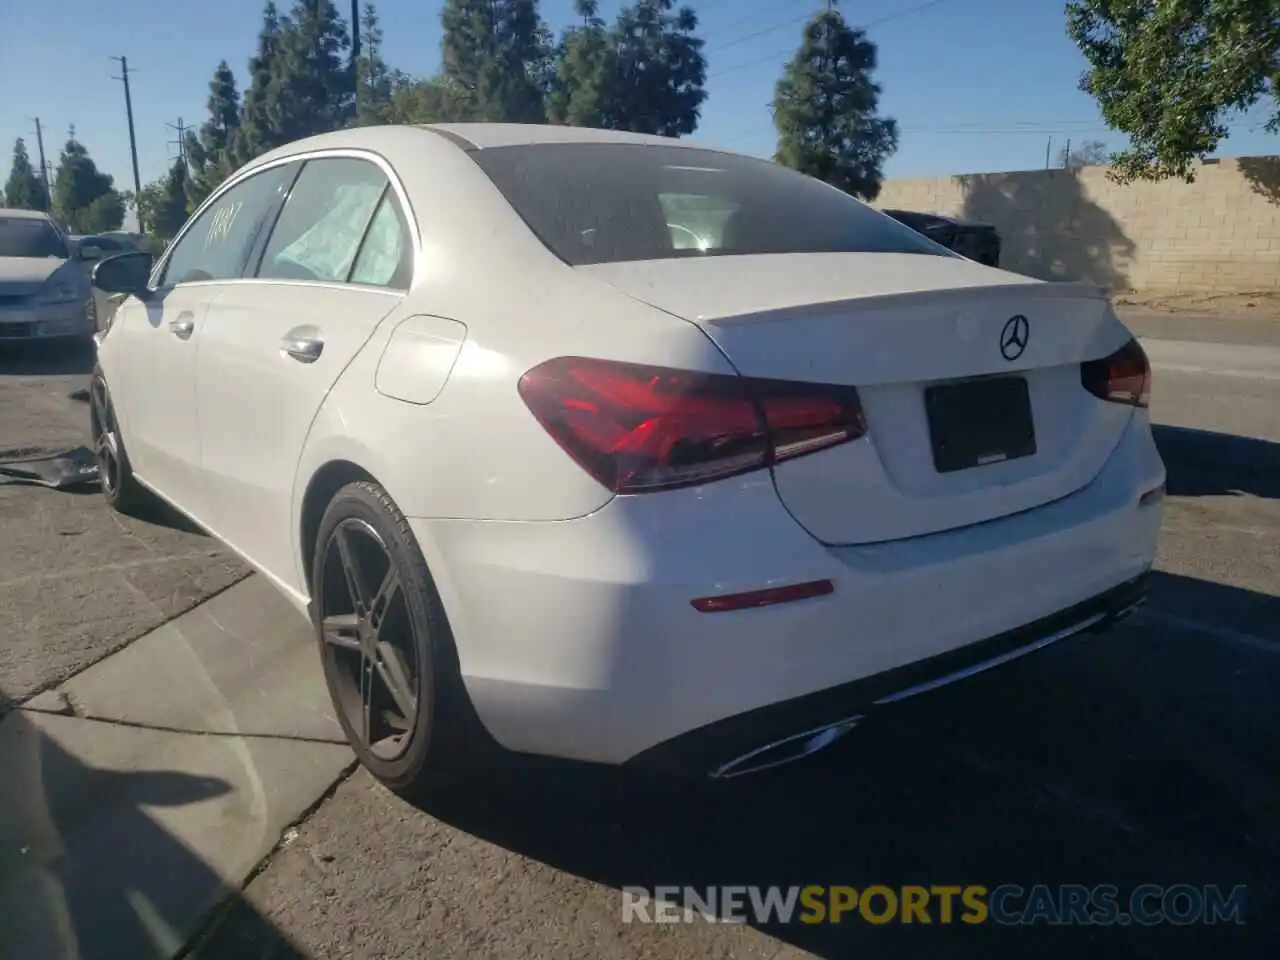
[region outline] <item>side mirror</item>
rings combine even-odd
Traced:
[[[144,300],[150,296],[149,280],[154,261],[153,255],[148,252],[129,252],[109,257],[97,263],[92,272],[92,283],[97,289],[107,293],[118,293],[135,296]]]
[[[83,244],[77,249],[78,259],[85,261],[100,261],[104,255],[104,251],[98,246],[91,244]]]

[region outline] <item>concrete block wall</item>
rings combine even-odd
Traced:
[[[1280,156],[1232,158],[1197,167],[1196,182],[1168,181],[1120,186],[1106,179],[1106,167],[962,175],[937,178],[886,181],[874,206],[933,212],[992,223],[1003,236],[1002,267],[1042,279],[1087,280],[1118,291],[1163,293],[1280,291]]]

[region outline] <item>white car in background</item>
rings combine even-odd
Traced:
[[[83,258],[86,252],[67,237],[47,214],[30,210],[0,209],[0,343],[8,342],[90,337],[94,332],[91,289]]]
[[[252,161],[204,203],[154,267],[149,254],[124,254],[96,267],[99,288],[129,295],[100,341],[91,405],[106,499],[124,509],[155,492],[235,549],[312,619],[336,712],[360,760],[390,787],[406,792],[445,781],[493,747],[612,764],[645,764],[727,777],[794,760],[830,743],[876,709],[1125,616],[1143,599],[1160,527],[1165,471],[1148,427],[1149,368],[1141,349],[1096,289],[1035,281],[964,260],[835,189],[766,161],[662,138],[564,127],[465,124],[354,129],[297,142]]]

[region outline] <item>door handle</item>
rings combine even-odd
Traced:
[[[298,362],[307,363],[312,363],[320,358],[324,345],[324,341],[317,337],[303,336],[291,334],[286,336],[282,339],[281,346],[282,352]]]
[[[180,339],[185,340],[190,338],[194,330],[194,316],[189,312],[184,312],[170,322],[169,327],[170,331]]]

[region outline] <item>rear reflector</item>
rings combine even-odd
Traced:
[[[700,598],[691,601],[694,608],[701,612],[723,612],[754,608],[796,601],[831,594],[834,588],[832,582],[827,579],[799,584],[744,593]]]
[[[596,480],[615,493],[639,493],[695,485],[747,472],[854,440],[866,434],[866,423],[855,387],[804,383],[705,373],[566,356],[548,361],[527,372],[519,381],[519,393],[531,412],[557,443]]]
[[[1135,337],[1108,357],[1083,363],[1081,367],[1081,383],[1089,392],[1103,400],[1144,408],[1149,405],[1152,378],[1150,365],[1144,350]]]

